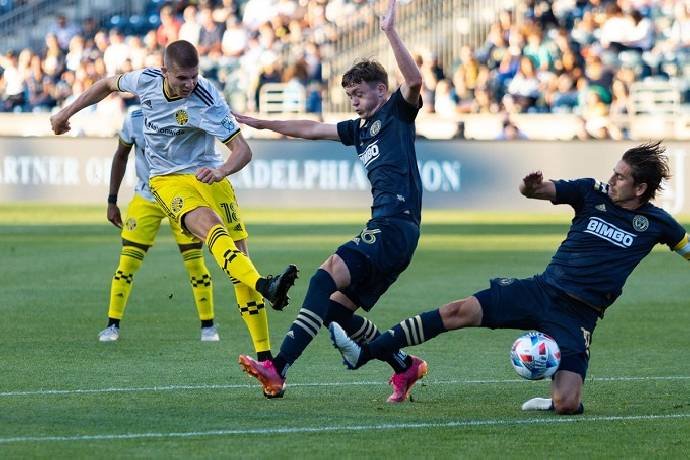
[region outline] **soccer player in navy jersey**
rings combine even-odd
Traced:
[[[623,285],[632,271],[657,243],[666,245],[685,259],[690,260],[690,245],[685,229],[666,212],[650,203],[662,186],[662,181],[670,177],[665,148],[657,142],[630,148],[615,166],[607,184],[588,178],[573,180],[544,180],[541,171],[526,176],[520,185],[520,192],[528,198],[548,200],[555,204],[568,204],[574,208],[575,214],[567,236],[543,273],[527,279],[499,278],[491,280],[490,288],[403,321],[372,342],[361,346],[350,339],[337,324],[330,324],[332,340],[343,356],[345,364],[354,370],[370,360],[384,358],[393,350],[427,341],[444,332],[471,326],[512,329],[536,329],[554,337],[562,353],[560,366],[553,378],[550,398],[535,398],[523,403],[522,410],[554,410],[560,414],[577,414],[583,412],[581,392],[589,361],[589,350],[593,331],[599,318],[603,318],[606,309],[621,295]]]
[[[363,59],[343,75],[342,84],[359,118],[341,122],[336,125],[304,120],[262,120],[236,114],[238,121],[259,129],[266,128],[288,136],[339,141],[346,145],[354,145],[371,183],[373,196],[372,217],[363,230],[350,241],[340,246],[320,267],[312,277],[303,305],[281,345],[280,353],[271,360],[258,361],[241,354],[239,361],[244,370],[261,381],[266,398],[281,397],[284,392],[286,373],[320,330],[321,325],[336,321],[357,341],[364,343],[378,336],[378,330],[372,322],[353,313],[359,308],[369,311],[408,265],[416,248],[420,231],[422,188],[415,151],[415,118],[421,106],[422,75],[394,27],[396,2],[390,0],[386,14],[380,19],[380,25],[390,43],[404,81],[400,88],[389,96],[386,70],[377,61]],[[405,399],[414,383],[428,372],[426,361],[392,349],[384,358],[395,370],[390,382],[394,388],[388,402],[400,402]]]

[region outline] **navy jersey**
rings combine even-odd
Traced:
[[[339,122],[337,128],[341,142],[345,145],[355,145],[359,157],[367,171],[367,175],[371,184],[373,197],[372,218],[407,215],[418,224],[421,222],[422,185],[417,163],[416,153],[414,144],[416,133],[414,122],[421,105],[416,107],[409,104],[398,89],[374,115],[366,120],[358,119]]]
[[[594,307],[601,309],[610,306],[622,292],[623,285],[632,271],[657,243],[665,244],[674,250],[686,237],[685,229],[665,211],[647,202],[636,210],[628,210],[615,205],[607,195],[608,185],[588,178],[569,181],[555,181],[556,193],[554,204],[570,204],[576,211],[568,234],[542,275],[545,282]]]

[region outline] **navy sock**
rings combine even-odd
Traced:
[[[372,342],[363,346],[363,353],[360,362],[362,364],[371,359],[383,359],[391,353],[401,348],[409,346],[418,345],[427,341],[446,331],[441,318],[439,310],[435,309],[407,319],[394,326]]]
[[[288,369],[298,358],[317,334],[328,313],[330,304],[330,297],[337,289],[334,281],[328,272],[320,269],[311,278],[308,290],[303,305],[285,337],[281,345],[279,354],[273,360],[274,365],[279,373],[284,377]]]

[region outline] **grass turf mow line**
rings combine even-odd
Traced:
[[[41,390],[12,391],[0,392],[0,397],[37,396],[95,393],[136,392],[151,392],[197,390],[230,389],[242,389],[255,388],[257,384],[204,384],[202,385],[173,385],[142,387],[117,387],[86,389],[63,389]],[[526,383],[524,379],[503,379],[465,380],[453,379],[451,380],[426,380],[420,383],[427,386],[432,385],[486,384],[505,384]],[[588,379],[587,382],[614,382],[649,381],[689,380],[690,376],[649,376],[645,377],[599,377]],[[355,381],[353,382],[326,382],[290,383],[289,387],[335,387],[358,386],[382,386],[386,383],[382,381]]]
[[[153,432],[143,433],[108,434],[61,436],[31,436],[4,438],[0,438],[0,444],[31,442],[60,442],[79,441],[124,440],[154,438],[182,438],[220,436],[255,435],[262,435],[350,431],[352,432],[426,429],[433,428],[462,428],[484,426],[500,426],[577,423],[588,422],[619,422],[652,421],[690,418],[690,413],[656,415],[612,416],[553,417],[536,419],[516,419],[464,420],[441,423],[414,423],[363,425],[336,425],[321,427],[309,427],[217,430],[206,431],[157,433]]]

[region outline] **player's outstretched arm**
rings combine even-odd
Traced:
[[[199,169],[196,173],[196,177],[199,181],[210,184],[219,181],[232,174],[239,171],[243,168],[251,161],[252,155],[251,149],[241,134],[239,134],[225,144],[232,151],[225,163],[218,168],[212,168],[204,167]]]
[[[310,120],[272,120],[260,119],[251,117],[237,113],[232,113],[239,122],[257,129],[268,129],[283,135],[300,138],[314,140],[339,140],[336,124],[323,123]]]
[[[97,82],[81,94],[75,101],[52,116],[50,120],[53,131],[56,135],[64,134],[71,129],[69,119],[75,114],[84,108],[99,102],[107,97],[111,93],[118,90],[117,85],[117,80],[119,76],[103,78]]]
[[[121,213],[116,200],[126,169],[128,156],[132,146],[124,143],[118,139],[118,146],[113,158],[110,177],[107,216],[108,221],[117,227],[122,229],[122,224]]]
[[[520,192],[525,196],[532,199],[548,200],[552,201],[556,199],[556,190],[555,185],[551,180],[545,181],[543,179],[543,175],[541,171],[537,171],[531,173],[524,177],[519,187]]]
[[[404,99],[410,104],[414,106],[418,105],[423,82],[421,73],[414,60],[395,29],[396,4],[396,0],[389,0],[388,8],[385,15],[380,18],[380,25],[391,45],[399,69],[404,79],[401,90]]]

